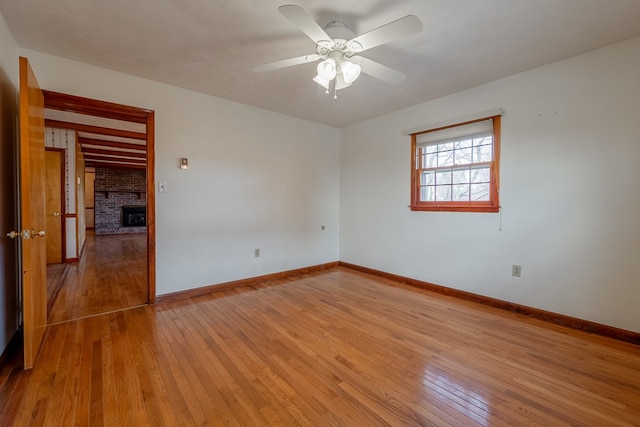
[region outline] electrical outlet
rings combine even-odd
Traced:
[[[167,183],[165,182],[158,182],[158,191],[161,193],[163,193],[167,191]]]
[[[521,269],[522,269],[521,265],[512,265],[512,276],[517,277],[521,277]]]
[[[258,248],[254,249],[254,257],[260,257],[260,250],[261,249]]]

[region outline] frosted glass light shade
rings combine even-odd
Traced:
[[[336,64],[335,60],[331,58],[328,58],[318,64],[317,69],[318,75],[325,79],[329,81],[335,78],[337,72],[336,69]]]
[[[313,78],[314,83],[315,82],[326,89],[328,89],[330,80],[324,78],[319,74]]]
[[[349,61],[345,60],[341,65],[342,74],[344,79],[345,83],[353,83],[357,79],[360,74],[361,70],[360,66]]]

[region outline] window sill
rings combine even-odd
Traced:
[[[432,204],[427,204],[411,205],[409,206],[412,211],[428,211],[451,212],[467,212],[490,213],[495,213],[499,212],[500,207],[486,204],[457,204],[436,203]]]

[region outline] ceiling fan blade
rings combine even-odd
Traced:
[[[401,83],[405,78],[404,74],[391,68],[366,58],[358,56],[355,56],[350,59],[356,63],[360,63],[362,72],[387,83],[394,85]]]
[[[316,54],[312,54],[298,57],[281,60],[273,62],[251,67],[251,71],[257,73],[265,72],[288,67],[311,62],[317,61],[321,57]]]
[[[361,50],[355,51],[362,51],[418,33],[422,30],[423,26],[421,21],[415,15],[408,15],[403,17],[354,38],[347,43],[348,46],[356,43],[361,46]]]
[[[283,5],[278,8],[280,13],[284,16],[317,44],[321,41],[331,41],[331,39],[321,27],[308,15],[304,9],[296,5]]]

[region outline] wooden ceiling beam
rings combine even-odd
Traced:
[[[95,139],[91,138],[79,137],[78,141],[82,146],[89,145],[118,148],[134,150],[142,151],[146,151],[146,145],[142,144],[136,144],[120,142],[107,140]]]
[[[146,153],[142,152],[135,152],[116,150],[107,150],[95,148],[86,148],[82,147],[82,152],[86,154],[107,155],[125,157],[146,158]]]
[[[45,119],[45,127],[63,129],[73,130],[77,132],[81,132],[104,135],[127,138],[139,140],[146,140],[146,133],[142,133],[98,126],[82,124],[78,123],[61,121],[57,120]]]
[[[85,154],[84,156],[85,160],[101,161],[108,162],[128,163],[137,164],[146,164],[146,159],[131,159],[127,158],[127,159],[115,157],[111,157],[102,155],[90,154]]]
[[[101,168],[112,169],[135,169],[142,170],[146,169],[146,165],[130,164],[126,164],[110,163],[95,161],[85,161],[85,167]]]

